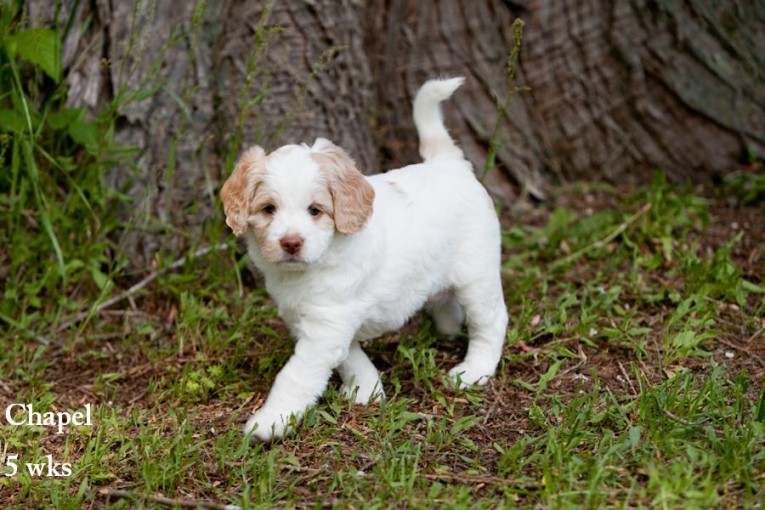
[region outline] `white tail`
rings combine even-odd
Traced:
[[[425,161],[430,161],[436,159],[460,159],[464,157],[462,150],[456,146],[445,128],[440,108],[440,103],[450,97],[453,93],[464,81],[463,76],[458,78],[430,80],[421,87],[414,100],[414,120],[420,140],[420,154]]]

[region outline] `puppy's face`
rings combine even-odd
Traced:
[[[301,269],[321,259],[329,247],[336,233],[353,234],[363,229],[372,213],[374,191],[345,152],[327,140],[318,139],[313,147],[293,145],[284,146],[267,156],[260,147],[253,147],[243,155],[231,176],[224,185],[221,192],[227,223],[239,237],[250,230],[254,233],[261,256],[266,262],[287,269]]]

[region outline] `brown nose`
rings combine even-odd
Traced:
[[[294,255],[298,253],[302,247],[303,243],[303,238],[298,235],[294,234],[290,234],[280,239],[280,245],[284,251],[291,255]]]

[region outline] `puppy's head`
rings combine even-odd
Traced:
[[[221,192],[227,223],[236,236],[240,236],[252,229],[261,255],[266,262],[291,269],[298,269],[321,259],[336,234],[353,234],[363,229],[371,216],[374,197],[374,189],[356,168],[352,159],[341,149],[327,140],[319,138],[310,149],[307,145],[287,145],[268,155],[259,147],[250,148],[241,158],[234,171],[224,185]]]

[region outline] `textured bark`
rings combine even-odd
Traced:
[[[270,37],[270,43],[262,52],[253,96],[265,91],[265,99],[261,106],[248,109],[244,138],[250,143],[259,142],[270,150],[286,143],[311,143],[316,137],[325,137],[346,148],[366,173],[373,173],[377,160],[368,117],[372,108],[369,70],[363,50],[361,29],[359,21],[362,12],[358,4],[349,0],[320,2],[275,2],[266,25],[280,30]],[[225,34],[212,72],[217,81],[218,126],[221,138],[230,137],[240,110],[239,105],[229,99],[231,91],[240,91],[244,78],[245,59],[251,50],[254,26],[264,13],[258,2],[238,0],[229,3],[221,18]]]
[[[524,45],[524,67],[528,84],[532,87],[537,131],[546,135],[546,149],[568,179],[606,178],[614,181],[650,175],[651,170],[663,167],[673,179],[704,180],[733,170],[748,148],[761,151],[765,145],[765,60],[761,48],[765,47],[765,6],[764,2],[699,0],[634,0],[570,2],[557,0],[534,3],[528,15],[529,24]]]
[[[204,221],[218,221],[221,215],[214,207],[215,197],[231,163],[223,158],[233,150],[240,152],[253,143],[261,143],[268,151],[286,143],[311,142],[318,136],[328,137],[345,147],[364,171],[372,172],[378,167],[368,118],[371,107],[370,76],[363,51],[359,5],[349,0],[312,3],[291,2],[256,2],[245,0],[171,2],[150,0],[121,1],[85,0],[80,3],[70,35],[64,43],[63,60],[69,92],[68,105],[98,111],[112,99],[121,96],[116,143],[136,148],[133,166],[116,166],[106,177],[106,181],[134,198],[124,213],[128,222],[137,226],[120,241],[138,266],[146,264],[159,249],[177,251],[197,236]],[[32,0],[29,11],[36,24],[52,24],[56,11],[54,1]],[[66,1],[58,20],[65,20],[76,2]],[[246,112],[240,141],[235,136],[241,110]]]
[[[284,143],[309,142],[322,135],[345,147],[366,174],[418,161],[416,136],[411,117],[411,99],[424,80],[437,75],[467,76],[467,83],[446,106],[449,129],[481,172],[499,114],[495,102],[507,99],[506,60],[511,48],[510,24],[519,15],[527,21],[517,80],[532,91],[514,96],[496,134],[498,166],[485,181],[497,197],[510,198],[525,190],[542,199],[551,183],[561,179],[609,180],[646,179],[658,167],[677,180],[705,181],[734,170],[749,149],[765,153],[765,4],[743,0],[515,0],[443,0],[435,2],[408,0],[329,1],[278,0],[273,4],[243,0],[170,2],[154,0],[64,2],[60,20],[76,4],[75,23],[63,49],[70,104],[97,111],[115,97],[121,96],[116,140],[136,148],[133,165],[114,168],[106,179],[135,198],[124,215],[139,228],[126,234],[125,247],[142,266],[161,246],[176,252],[195,237],[204,221],[220,221],[214,198],[230,166],[230,153],[257,142],[269,150]],[[51,24],[57,10],[49,0],[30,0],[28,7],[35,24]],[[244,112],[241,140],[236,137],[240,112]]]
[[[450,131],[478,170],[482,171],[498,115],[495,97],[504,102],[507,96],[505,66],[512,44],[510,27],[517,10],[500,2],[491,0],[422,2],[403,0],[371,1],[366,16],[366,46],[373,72],[380,130],[378,134],[386,166],[396,167],[419,160],[416,132],[412,123],[411,102],[418,88],[426,79],[438,76],[467,76],[466,84],[445,107]],[[519,183],[541,198],[546,183],[543,161],[544,150],[530,115],[529,102],[519,95],[514,97],[498,132],[498,160],[503,166],[503,173],[491,172],[485,182],[495,194],[504,197],[513,196]],[[518,80],[524,81],[523,72]]]
[[[469,76],[466,87],[449,106],[450,128],[476,165],[483,166],[497,113],[493,97],[505,98],[504,65],[511,46],[509,27],[517,15],[526,21],[518,82],[527,84],[532,91],[515,96],[498,136],[500,173],[491,175],[488,184],[501,194],[508,195],[507,185],[523,185],[540,197],[552,177],[589,180],[606,179],[616,182],[630,178],[647,179],[655,169],[665,169],[672,178],[702,181],[732,171],[750,148],[762,154],[765,147],[765,2],[697,0],[566,0],[501,2],[497,0],[418,2],[407,0],[373,0],[367,13],[367,50],[373,72],[381,130],[379,143],[387,160],[394,166],[416,158],[415,134],[410,121],[410,99],[424,78],[440,74]]]

